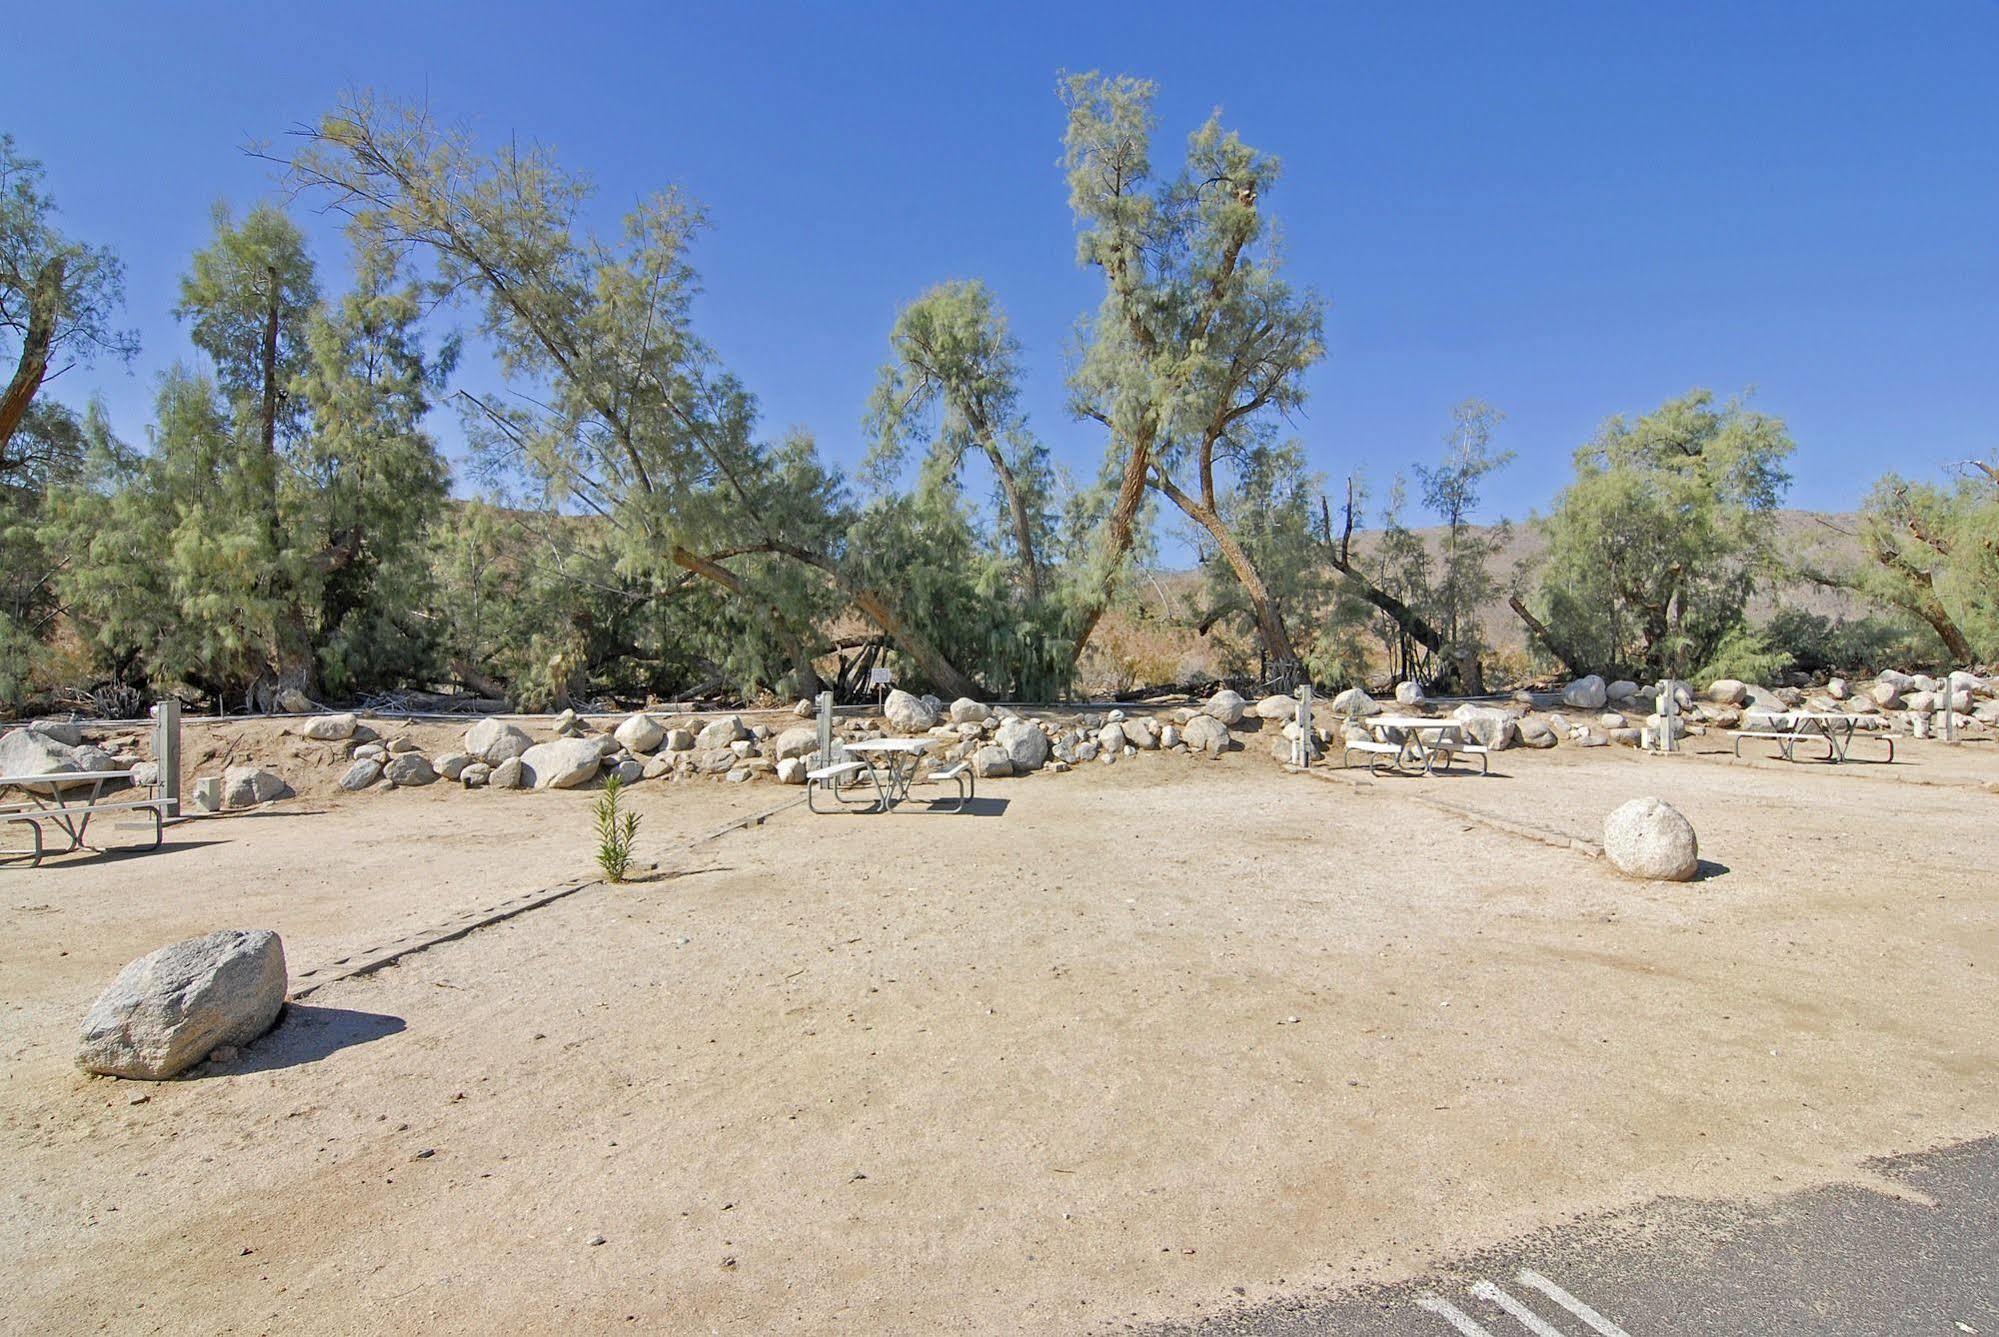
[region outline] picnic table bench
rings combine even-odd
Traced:
[[[1741,743],[1747,738],[1774,741],[1785,760],[1795,762],[1797,743],[1816,741],[1826,744],[1827,754],[1822,760],[1835,764],[1845,763],[1849,758],[1849,749],[1859,727],[1859,717],[1841,712],[1799,711],[1784,712],[1754,711],[1745,715],[1744,722],[1765,720],[1769,727],[1745,729],[1737,732],[1733,744],[1734,755],[1741,756]],[[1885,733],[1881,738],[1887,745],[1889,763],[1894,761],[1894,739]]]
[[[874,794],[865,811],[886,812],[907,797],[912,786],[918,782],[923,756],[935,740],[927,738],[882,738],[857,740],[843,745],[844,752],[860,754],[858,760],[850,758],[827,762],[807,772],[807,807],[818,814],[838,810],[819,807],[814,801],[814,792],[827,791],[841,807],[854,806],[840,797],[840,788],[867,784]],[[959,794],[950,812],[962,811],[973,795],[974,777],[968,760],[961,760],[928,773],[928,781],[954,783]]]
[[[32,868],[47,854],[41,822],[50,822],[69,838],[68,846],[53,853],[70,853],[84,847],[92,817],[113,812],[148,812],[153,835],[148,851],[157,850],[163,841],[163,827],[170,801],[150,791],[148,797],[135,799],[105,799],[105,787],[118,782],[133,783],[134,772],[127,770],[83,772],[61,772],[0,778],[0,825],[27,827],[33,839],[29,850],[0,852],[0,858],[26,858]],[[10,790],[19,797],[7,799]]]
[[[1462,722],[1410,716],[1379,715],[1356,720],[1371,734],[1368,739],[1348,739],[1343,747],[1342,764],[1350,766],[1353,753],[1374,758],[1367,766],[1372,773],[1394,770],[1428,776],[1434,774],[1438,766],[1448,767],[1457,755],[1477,756],[1483,773],[1489,774],[1489,748],[1464,738]]]

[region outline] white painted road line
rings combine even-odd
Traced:
[[[1471,1288],[1472,1294],[1499,1307],[1536,1337],[1565,1337],[1560,1331],[1540,1318],[1524,1304],[1490,1281],[1480,1281]]]
[[[1545,1276],[1531,1269],[1521,1268],[1517,1275],[1518,1282],[1540,1291],[1582,1321],[1602,1337],[1631,1337],[1625,1330]]]
[[[1427,1293],[1415,1300],[1418,1307],[1438,1315],[1446,1320],[1464,1337],[1493,1337],[1489,1330],[1448,1302],[1433,1294]]]

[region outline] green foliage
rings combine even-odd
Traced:
[[[1490,437],[1503,414],[1482,401],[1468,400],[1455,407],[1445,456],[1435,468],[1416,465],[1424,506],[1444,522],[1442,557],[1436,582],[1418,606],[1442,632],[1449,648],[1475,655],[1485,648],[1477,616],[1497,590],[1489,569],[1490,559],[1511,540],[1511,527],[1505,520],[1474,533],[1472,519],[1480,504],[1483,480],[1513,460],[1513,451],[1493,452]]]
[[[1865,558],[1858,568],[1833,579],[1921,622],[1934,634],[1922,663],[1955,668],[1971,662],[1999,659],[1999,466],[1975,461],[1951,485],[1911,482],[1891,473],[1878,482],[1861,505],[1860,536]]]
[[[1730,629],[1715,648],[1710,658],[1691,675],[1696,682],[1711,682],[1717,679],[1728,678],[1750,683],[1769,682],[1792,665],[1793,657],[1791,651],[1775,642],[1766,632],[1742,624]]]
[[[1932,632],[1916,618],[1907,615],[1834,617],[1788,606],[1776,610],[1762,630],[1762,641],[1782,651],[1786,660],[1781,669],[1812,672],[1863,673],[1891,667],[1937,663],[1941,646]]]
[[[615,774],[605,779],[602,791],[592,806],[597,841],[596,862],[608,881],[622,884],[630,868],[640,819],[639,813],[620,807],[622,784]]]
[[[1557,496],[1552,514],[1538,522],[1550,543],[1537,582],[1541,617],[1570,667],[1650,678],[1685,677],[1714,658],[1726,640],[1743,628],[1747,600],[1768,564],[1772,514],[1790,480],[1782,467],[1794,446],[1781,420],[1750,411],[1736,400],[1716,408],[1710,392],[1694,391],[1631,423],[1614,417],[1575,455],[1576,479]]]
[[[1073,669],[1064,631],[1071,615],[1073,589],[1046,568],[1053,543],[1051,504],[1055,485],[1046,454],[1019,409],[1018,346],[991,291],[976,282],[939,284],[901,312],[890,334],[891,361],[882,369],[866,420],[873,442],[868,468],[877,492],[849,529],[846,548],[855,577],[874,586],[898,587],[907,606],[922,609],[925,629],[952,661],[1010,699],[1046,699],[1066,690]],[[969,459],[982,460],[992,488],[990,507],[976,508],[966,501],[965,474]],[[922,451],[911,491],[896,490],[911,453]]]
[[[1155,174],[1151,153],[1154,87],[1149,81],[1091,73],[1067,77],[1059,89],[1068,112],[1064,162],[1078,233],[1078,262],[1101,270],[1105,290],[1070,378],[1073,411],[1107,431],[1106,486],[1110,497],[1099,550],[1081,585],[1100,606],[1130,553],[1140,498],[1149,486],[1207,531],[1251,605],[1269,658],[1281,662],[1294,658],[1283,610],[1253,558],[1221,517],[1222,471],[1249,459],[1303,402],[1302,373],[1323,356],[1323,301],[1293,289],[1283,277],[1282,257],[1258,205],[1280,176],[1278,160],[1247,145],[1214,114],[1188,138],[1183,166],[1171,177]]]
[[[55,317],[50,340],[50,360],[59,367],[67,363],[87,363],[101,357],[128,362],[138,352],[137,334],[114,328],[112,321],[123,300],[123,266],[108,248],[86,246],[67,237],[55,225],[56,204],[44,188],[45,172],[40,162],[21,155],[11,135],[0,131],[0,353],[10,365],[19,356],[39,284],[51,280],[56,294]],[[0,477],[13,470],[8,442],[0,438]]]
[[[689,575],[727,595],[736,643],[726,647],[724,666],[737,686],[810,687],[815,626],[853,595],[841,545],[848,523],[838,479],[817,463],[809,439],[758,440],[755,401],[692,329],[690,307],[698,285],[689,252],[704,222],[699,208],[672,191],[639,202],[614,238],[595,235],[582,222],[591,187],[537,145],[514,146],[492,155],[437,127],[423,111],[361,97],[323,119],[293,164],[295,183],[318,190],[365,238],[425,260],[433,292],[473,302],[511,396],[460,399],[483,477],[505,496],[599,518],[610,531],[618,577],[653,598],[678,598]],[[879,615],[894,618],[900,599],[877,599]]]
[[[420,298],[379,249],[356,253],[356,287],[333,308],[321,304],[301,233],[274,209],[259,208],[238,225],[218,211],[215,241],[194,258],[178,310],[216,369],[216,377],[173,367],[159,385],[150,450],[133,453],[97,429],[80,476],[53,492],[44,542],[75,557],[56,581],[70,618],[113,680],[157,690],[182,682],[233,703],[265,704],[279,684],[348,694],[417,677],[436,657],[422,618],[432,596],[426,550],[448,486],[446,470],[421,422],[454,355],[427,356],[419,336]]]
[[[55,201],[45,190],[42,164],[19,153],[11,134],[0,133],[0,704],[19,699],[29,691],[61,611],[55,581],[70,555],[47,541],[46,498],[51,488],[71,485],[82,469],[89,431],[102,431],[102,414],[93,408],[89,424],[42,393],[46,378],[102,357],[128,362],[138,349],[136,336],[111,325],[123,296],[123,268],[108,249],[88,246],[66,237],[57,226]]]

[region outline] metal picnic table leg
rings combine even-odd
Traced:
[[[32,834],[33,841],[31,849],[25,852],[30,867],[37,867],[44,855],[44,848],[41,829],[37,819],[30,816],[12,816],[5,819],[5,825],[25,825]],[[20,854],[0,854],[0,857],[12,859],[22,857]]]
[[[862,759],[867,768],[876,793],[876,798],[872,810],[879,813],[888,813],[892,803],[891,791],[888,786],[890,777],[885,775],[871,754],[864,753]],[[887,763],[892,775],[892,758]]]

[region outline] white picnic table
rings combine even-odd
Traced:
[[[1357,720],[1370,734],[1372,742],[1350,744],[1347,751],[1359,751],[1391,759],[1386,763],[1398,769],[1430,775],[1439,757],[1447,758],[1460,748],[1448,745],[1456,743],[1462,722],[1448,719],[1386,714],[1362,717]],[[1401,737],[1388,738],[1389,731],[1397,731]],[[1385,763],[1376,761],[1369,766],[1373,769]]]
[[[844,743],[845,752],[856,754],[867,768],[878,795],[875,811],[885,812],[896,803],[906,798],[918,772],[923,755],[936,741],[930,738],[875,738]]]
[[[49,820],[70,838],[68,847],[55,853],[70,853],[84,847],[90,821],[95,814],[113,811],[150,811],[154,835],[152,848],[157,849],[162,841],[165,799],[151,798],[105,802],[105,786],[121,781],[132,783],[135,775],[130,769],[85,772],[71,771],[0,778],[0,823],[26,825],[34,835],[32,849],[25,852],[32,866],[46,854],[40,822]],[[22,797],[4,802],[9,790]]]
[[[1796,762],[1795,747],[1799,741],[1823,740],[1829,750],[1825,760],[1835,764],[1847,762],[1850,745],[1858,730],[1861,717],[1843,712],[1799,710],[1779,711],[1760,710],[1747,712],[1743,718],[1745,726],[1760,719],[1771,727],[1765,729],[1745,729],[1737,733],[1732,747],[1739,757],[1741,742],[1747,738],[1763,738],[1776,742],[1784,760]],[[1893,737],[1883,737],[1888,747],[1888,761],[1893,762],[1894,750]]]

